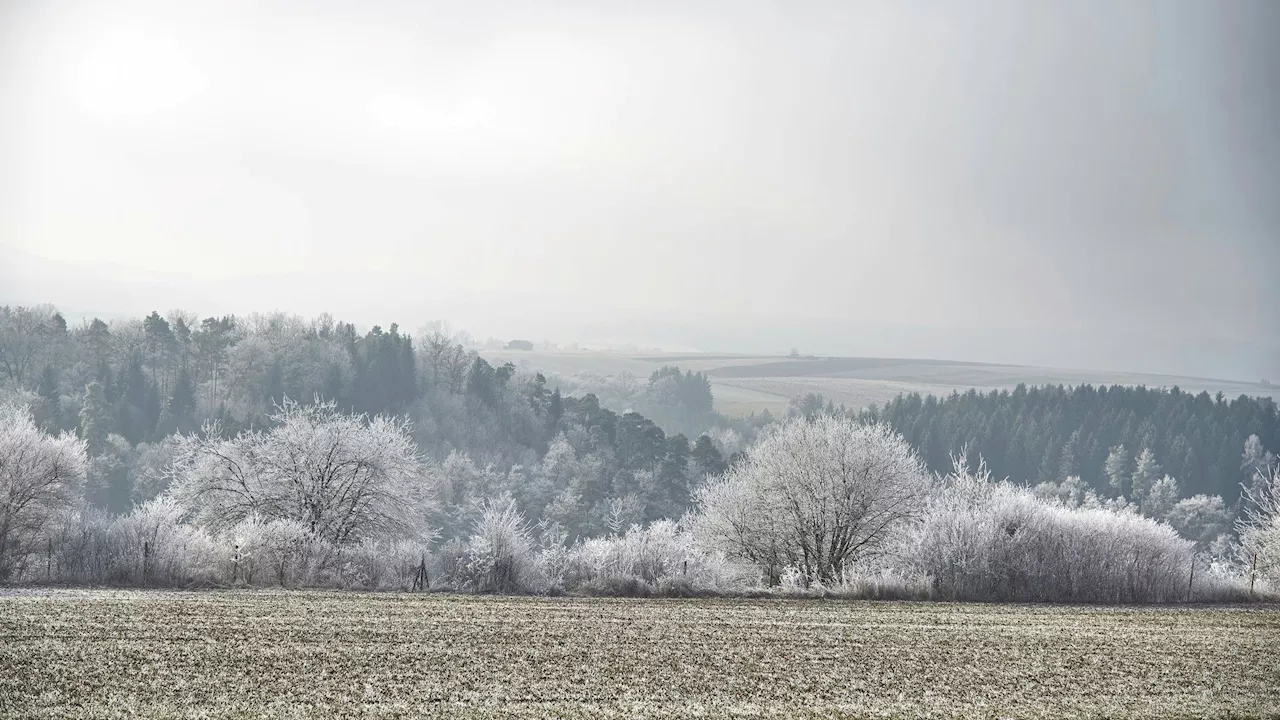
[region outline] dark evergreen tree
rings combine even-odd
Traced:
[[[63,428],[61,417],[61,396],[58,385],[57,372],[52,364],[46,364],[41,373],[37,386],[37,394],[40,400],[40,408],[36,409],[37,420],[46,432],[55,432]]]
[[[195,430],[198,424],[195,418],[196,401],[194,386],[188,373],[185,369],[181,369],[178,373],[173,389],[167,404],[167,409],[171,426],[166,434],[174,432],[189,433]]]
[[[698,480],[702,476],[717,475],[725,471],[727,466],[721,454],[710,437],[704,434],[698,438],[691,452],[691,462]]]

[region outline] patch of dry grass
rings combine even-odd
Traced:
[[[311,592],[49,592],[0,596],[0,716],[5,717],[638,717],[1280,717],[1280,611],[1273,607],[1189,608],[1126,608],[778,600],[633,600],[590,598],[529,598]]]

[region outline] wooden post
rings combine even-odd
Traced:
[[[150,556],[151,555],[149,542],[144,541],[144,553],[143,576],[143,584],[145,585],[149,584]]]
[[[47,551],[46,574],[46,582],[51,582],[51,564],[53,548],[52,541],[51,537],[47,539]]]
[[[1256,575],[1256,552],[1251,554],[1250,588],[1250,594],[1254,594],[1254,587]]]
[[[237,543],[233,545],[233,563],[232,582],[233,586],[237,582],[238,576],[238,568],[240,560],[240,545]]]
[[[688,576],[687,575],[687,564],[688,566],[687,559],[683,561],[682,571],[682,575]]]
[[[1194,555],[1191,560],[1191,567],[1188,585],[1188,594],[1187,599],[1189,603],[1193,599],[1193,587],[1195,564]]]

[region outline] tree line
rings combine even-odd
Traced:
[[[906,440],[885,425],[867,425],[842,414],[793,418],[767,432],[725,471],[699,484],[681,518],[610,524],[601,534],[573,539],[548,515],[532,525],[509,488],[484,487],[465,525],[448,497],[457,470],[436,471],[414,443],[404,417],[343,413],[331,402],[303,405],[288,401],[271,417],[273,426],[225,436],[215,422],[196,434],[176,436],[168,489],[124,514],[112,515],[76,503],[76,491],[89,463],[84,439],[41,432],[27,409],[0,403],[0,580],[159,585],[260,584],[544,593],[667,594],[761,592],[998,600],[1141,602],[1242,599],[1280,580],[1280,471],[1259,479],[1260,492],[1246,491],[1248,511],[1236,525],[1239,540],[1225,557],[1199,553],[1169,525],[1114,505],[1070,505],[968,468],[960,458],[946,477],[930,475]]]
[[[602,532],[609,527],[680,515],[700,477],[723,470],[727,453],[739,449],[740,434],[729,448],[706,434],[669,433],[641,413],[610,410],[591,394],[565,395],[540,373],[521,372],[509,363],[495,367],[438,325],[415,339],[393,324],[363,332],[326,314],[310,320],[282,314],[203,318],[179,311],[108,323],[97,317],[72,328],[55,308],[0,307],[0,393],[31,409],[37,426],[50,433],[68,431],[86,440],[89,462],[84,496],[90,505],[118,515],[159,495],[168,485],[176,437],[198,433],[209,422],[230,438],[274,425],[277,409],[288,403],[327,403],[344,413],[405,417],[411,438],[448,477],[440,525],[447,535],[466,524],[487,492],[506,492],[531,516],[550,516],[575,536]],[[710,386],[704,375],[665,367],[654,371],[641,393],[674,417],[700,419],[685,426],[707,431],[720,419],[711,412]]]
[[[870,587],[881,593],[977,599],[1163,601],[1231,595],[1256,579],[1277,581],[1279,471],[1274,454],[1275,406],[1268,399],[1234,401],[1138,388],[1035,388],[943,398],[904,396],[883,407],[852,413],[815,397],[801,398],[781,424],[764,416],[733,424],[715,415],[706,376],[663,366],[646,379],[578,380],[603,392],[571,394],[541,374],[490,363],[438,326],[413,339],[394,325],[365,332],[326,316],[308,320],[279,314],[196,319],[181,313],[70,327],[53,308],[0,308],[0,579],[149,583],[231,582],[360,586],[444,586],[468,590],[677,592],[782,587],[804,592]],[[1250,435],[1228,438],[1243,496],[1183,492],[1204,486],[1159,454],[1207,434],[1206,427]],[[1017,476],[1014,461],[1039,451],[1053,454],[1052,473]],[[706,429],[695,437],[670,432],[635,408],[657,408],[671,423]]]
[[[1220,496],[1231,505],[1258,469],[1275,460],[1269,449],[1280,448],[1280,413],[1273,398],[1240,396],[1236,399],[1184,392],[1177,388],[1064,386],[1018,387],[1013,390],[971,391],[941,397],[907,394],[860,414],[868,421],[888,423],[916,447],[931,470],[946,471],[952,454],[964,450],[972,461],[981,457],[994,474],[1033,484],[1078,478],[1086,487],[1104,495],[1130,494],[1133,489],[1130,479],[1145,455],[1149,475],[1153,464],[1178,481],[1182,496],[1205,495]]]

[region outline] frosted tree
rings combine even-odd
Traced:
[[[1231,514],[1221,496],[1200,494],[1178,501],[1165,516],[1166,521],[1183,537],[1195,542],[1200,549],[1206,548],[1217,538],[1231,529]]]
[[[1237,520],[1236,528],[1240,538],[1240,545],[1249,567],[1250,574],[1268,581],[1274,586],[1280,584],[1280,468],[1272,468],[1266,476],[1260,472],[1250,487],[1245,487],[1243,493],[1244,506],[1242,516]]]
[[[540,584],[536,565],[535,546],[524,518],[513,501],[508,499],[503,501],[486,502],[473,525],[473,529],[453,567],[445,569],[455,583],[474,591],[493,592],[508,592],[537,589]]]
[[[1130,495],[1133,500],[1141,502],[1152,487],[1160,478],[1162,469],[1156,460],[1155,454],[1148,448],[1144,447],[1136,459],[1133,473],[1131,477],[1131,486]]]
[[[40,368],[37,364],[45,337],[49,332],[50,321],[55,314],[51,307],[19,307],[0,306],[0,373],[15,385],[21,388],[30,379],[33,372]]]
[[[217,426],[207,426],[201,435],[183,437],[174,469],[173,495],[193,512],[197,522],[218,533],[254,516],[264,521],[287,520],[296,522],[321,539],[340,544],[370,539],[410,537],[425,533],[425,520],[430,496],[423,463],[411,438],[407,421],[388,417],[342,414],[329,402],[305,406],[287,401],[272,418],[277,425],[268,431],[252,431],[230,439],[220,438]]]
[[[104,447],[112,426],[111,408],[106,398],[104,386],[95,380],[86,385],[79,415],[81,434],[91,455],[99,453]]]
[[[1104,470],[1115,493],[1122,496],[1126,494],[1126,481],[1131,477],[1129,455],[1123,445],[1112,447],[1105,462]]]
[[[929,486],[924,466],[904,439],[883,425],[863,425],[844,416],[822,415],[811,419],[793,418],[755,444],[726,474],[706,484],[696,496],[700,511],[693,521],[696,531],[710,545],[732,556],[760,565],[774,582],[783,567],[796,568],[809,581],[833,583],[846,565],[881,548],[887,537],[899,524],[920,510]]]
[[[6,404],[0,406],[0,580],[6,579],[22,562],[53,514],[72,501],[86,474],[87,460],[84,443],[69,434],[51,436],[38,429],[28,408]]]
[[[1045,500],[1056,500],[1066,507],[1077,507],[1084,503],[1086,496],[1090,491],[1089,486],[1078,476],[1069,476],[1060,483],[1049,481],[1038,484],[1033,489],[1034,494]]]
[[[1143,514],[1149,517],[1163,520],[1178,502],[1178,486],[1176,480],[1167,474],[1153,482],[1147,491],[1142,495],[1141,508]]]
[[[1264,448],[1258,435],[1252,434],[1246,439],[1242,456],[1241,468],[1251,483],[1255,481],[1269,477],[1273,468],[1277,467],[1277,460],[1275,455]]]

